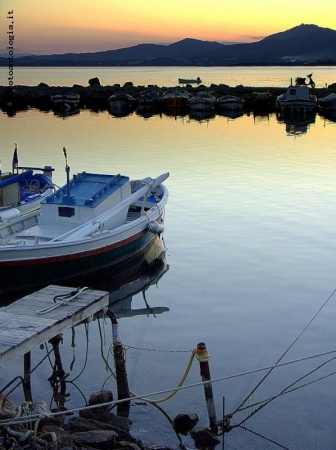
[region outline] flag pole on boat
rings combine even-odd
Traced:
[[[15,147],[13,156],[12,165],[12,171],[14,175],[14,169],[16,168],[18,174],[18,158],[17,149],[17,145],[15,142]]]

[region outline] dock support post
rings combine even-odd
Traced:
[[[31,353],[29,352],[24,354],[24,384],[25,400],[28,401],[32,402],[31,380]]]
[[[113,346],[113,350],[115,365],[118,396],[118,400],[130,398],[130,393],[128,383],[125,360],[124,355],[124,350],[119,333],[117,320],[112,311],[107,310],[107,315],[110,319],[112,324]],[[125,401],[117,405],[117,415],[124,417],[129,417],[130,405],[130,401]]]
[[[48,341],[52,344],[55,358],[55,362],[52,375],[49,379],[53,390],[54,399],[59,407],[64,407],[65,403],[66,391],[66,379],[68,375],[65,372],[63,368],[59,347],[59,343],[62,341],[62,336],[63,335],[59,334]],[[60,384],[60,392],[58,392],[58,379]]]
[[[200,366],[200,374],[204,383],[204,390],[209,419],[210,425],[211,432],[218,433],[218,425],[216,415],[215,405],[213,395],[209,365],[208,363],[209,359],[209,355],[207,351],[205,343],[202,342],[197,345],[197,349],[195,351],[195,355],[199,362]]]

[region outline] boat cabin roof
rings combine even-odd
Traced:
[[[119,174],[115,175],[95,174],[83,172],[74,176],[68,183],[46,198],[42,203],[61,205],[68,204],[66,205],[85,206],[93,208],[110,196],[122,186],[129,181],[128,177]]]

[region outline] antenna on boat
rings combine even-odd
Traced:
[[[67,176],[67,180],[66,184],[67,190],[67,198],[70,199],[70,181],[69,177],[70,171],[70,167],[68,166],[67,155],[66,149],[67,148],[63,147],[63,151],[65,159],[66,164],[65,169]]]

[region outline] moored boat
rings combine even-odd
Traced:
[[[24,218],[19,217],[11,222],[10,227],[4,223],[0,224],[0,293],[20,288],[26,288],[64,280],[115,264],[144,248],[156,234],[162,234],[164,227],[164,216],[165,206],[168,200],[168,190],[162,183],[169,177],[168,172],[155,179],[149,178],[131,181],[127,176],[117,175],[108,175],[83,172],[69,179],[70,169],[66,162],[67,184],[42,201],[40,210],[29,213]]]
[[[160,94],[157,90],[153,89],[142,91],[139,95],[135,100],[136,100],[137,109],[140,110],[155,109],[160,107],[162,103],[162,99]]]
[[[317,107],[317,97],[311,94],[309,86],[315,86],[315,84],[311,78],[311,74],[307,76],[310,80],[309,84],[304,84],[304,78],[296,78],[295,85],[290,85],[287,89],[285,93],[277,97],[276,102],[276,106],[278,110],[285,114],[289,113],[293,115],[304,114],[314,111]]]
[[[206,92],[200,92],[189,98],[188,102],[189,110],[192,111],[209,111],[213,110],[216,102],[216,98],[212,95]]]
[[[134,97],[129,94],[125,93],[116,93],[108,97],[108,100],[111,112],[116,113],[122,113],[131,111],[134,107],[135,105],[135,101]]]
[[[336,112],[336,95],[335,93],[331,93],[327,95],[318,99],[318,109],[321,111],[332,111]]]
[[[216,103],[216,107],[220,110],[224,110],[239,111],[243,110],[245,102],[245,100],[237,96],[227,94],[222,96],[217,99]]]
[[[188,107],[189,93],[183,90],[177,89],[173,90],[170,90],[166,92],[162,95],[162,102],[164,107],[168,108],[181,109],[186,108]]]
[[[70,112],[70,110],[73,110],[78,108],[79,107],[80,99],[80,95],[76,93],[72,92],[65,92],[65,93],[53,95],[51,98],[51,100],[56,110],[66,113]]]
[[[44,168],[20,166],[18,164],[18,156],[16,145],[13,156],[12,172],[2,172],[0,169],[0,224],[4,222],[8,223],[14,218],[18,217],[22,214],[25,214],[40,207],[40,202],[49,195],[54,192],[54,186],[52,182],[52,172],[55,170],[50,166],[45,166]]]
[[[202,81],[200,77],[195,78],[197,79],[187,78],[178,78],[178,83],[181,84],[200,84]]]

